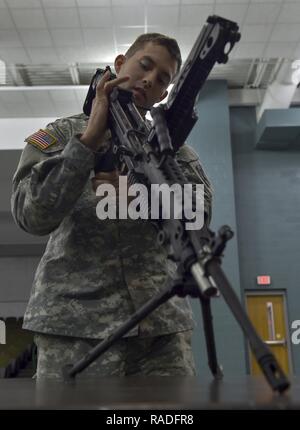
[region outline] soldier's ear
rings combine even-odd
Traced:
[[[119,54],[115,59],[114,64],[115,70],[117,74],[118,74],[122,66],[126,61],[126,59],[125,55]]]

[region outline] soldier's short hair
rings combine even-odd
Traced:
[[[177,74],[182,64],[181,52],[177,42],[174,38],[158,33],[147,33],[139,36],[137,38],[127,51],[126,50],[125,56],[128,58],[134,55],[136,52],[144,47],[146,43],[152,42],[154,44],[160,45],[165,47],[168,51],[172,58],[177,61]]]

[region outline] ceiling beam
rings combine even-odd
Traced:
[[[26,71],[26,67],[24,65],[8,64],[7,65],[7,70],[9,75],[12,82],[16,87],[23,86],[31,86],[32,84]]]
[[[277,74],[266,90],[264,97],[260,105],[257,110],[257,120],[259,121],[263,114],[266,109],[284,109],[290,107],[294,97],[297,87],[297,82],[292,82],[294,81],[293,77],[295,70],[292,66],[293,60],[286,59],[282,63],[278,69]]]
[[[268,61],[264,60],[265,59],[260,59],[257,65],[256,72],[256,74],[254,78],[252,85],[251,83],[251,88],[259,88],[263,79],[264,75],[268,65]]]
[[[69,70],[73,84],[76,85],[80,85],[80,77],[77,65],[76,64],[72,64],[69,66]]]

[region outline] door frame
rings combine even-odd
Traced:
[[[288,321],[287,297],[286,291],[282,290],[245,290],[245,305],[248,317],[247,298],[249,296],[259,296],[275,295],[282,296],[283,300],[284,320],[286,328],[286,337],[288,356],[288,362],[290,371],[290,375],[294,375],[294,369],[292,357],[291,341],[290,336],[290,329]],[[250,356],[251,350],[250,345],[248,339],[246,339],[247,347],[247,356],[249,368],[249,374],[251,374],[251,354]]]

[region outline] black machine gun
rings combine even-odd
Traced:
[[[115,87],[110,96],[109,117],[109,124],[112,134],[112,151],[99,168],[109,170],[120,163],[125,163],[128,171],[128,180],[129,184],[142,183],[148,187],[152,184],[179,184],[183,186],[188,183],[175,158],[175,153],[182,145],[189,134],[197,119],[194,107],[196,98],[215,63],[226,63],[228,55],[240,37],[237,24],[217,16],[210,16],[195,43],[172,89],[167,104],[151,109],[152,127],[143,119],[133,101],[131,92]],[[289,382],[270,350],[257,334],[221,268],[221,259],[227,242],[234,234],[228,226],[222,226],[217,234],[211,231],[206,224],[199,230],[189,230],[185,228],[186,219],[183,215],[181,219],[159,219],[156,223],[158,230],[158,242],[163,246],[167,246],[170,258],[177,264],[176,276],[168,279],[165,286],[157,296],[152,298],[114,333],[94,348],[76,364],[67,365],[63,370],[66,379],[70,380],[83,370],[110,347],[116,341],[128,332],[155,309],[175,295],[182,297],[189,296],[199,298],[201,304],[209,366],[213,375],[217,378],[221,378],[223,374],[217,360],[210,304],[210,300],[220,291],[225,300],[249,341],[253,352],[268,382],[274,391],[284,392],[289,386]],[[89,114],[97,83],[103,72],[98,70],[91,84],[84,107],[84,113]]]

